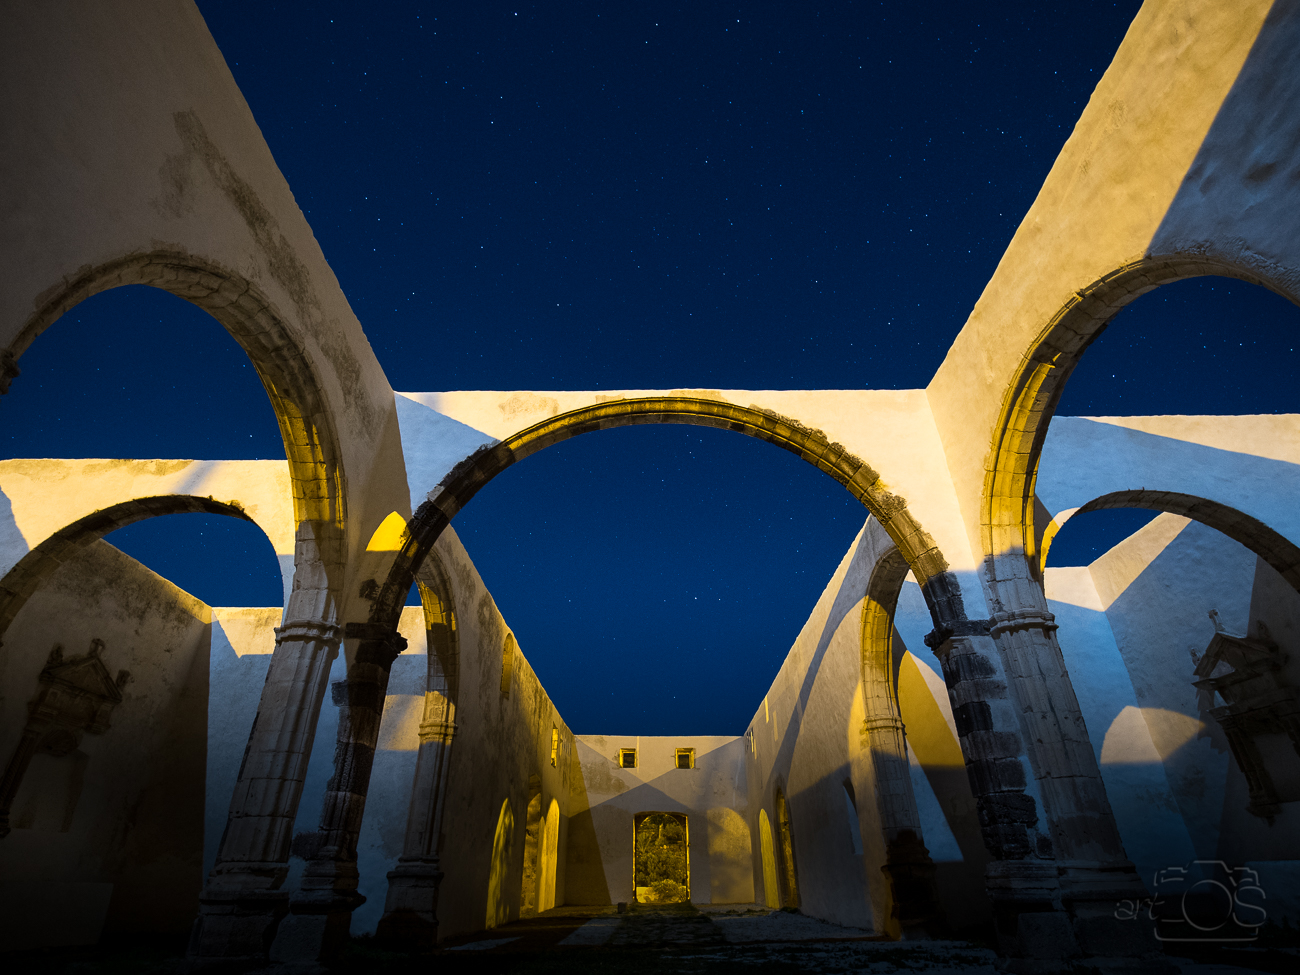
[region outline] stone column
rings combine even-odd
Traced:
[[[1039,785],[1050,827],[1062,903],[1071,916],[1074,934],[1081,949],[1091,955],[1130,955],[1153,951],[1148,930],[1115,919],[1117,902],[1146,898],[1146,891],[1124,849],[1093,749],[1055,634],[1057,627],[1039,586],[1018,586],[1016,609],[1007,609],[1003,599],[990,620],[990,635],[996,642],[1019,718],[1028,757]]]
[[[1021,728],[997,648],[988,634],[988,621],[958,619],[928,635],[925,642],[934,650],[942,666],[985,846],[994,859],[986,869],[986,883],[993,907],[999,952],[1015,957],[1064,959],[1079,954],[1061,901],[1051,840],[1038,829],[1039,817],[1035,797],[1026,794],[1027,777],[1023,757]]]
[[[278,923],[288,910],[288,891],[279,889],[287,873],[291,837],[326,682],[342,633],[335,624],[318,620],[292,620],[276,629],[276,644],[237,781],[216,862],[199,897],[200,908],[191,937],[188,955],[195,960],[264,958]]]
[[[886,847],[886,861],[881,869],[889,880],[893,903],[892,912],[904,937],[923,937],[938,915],[934,887],[935,866],[924,843],[912,784],[903,724],[897,698],[892,648],[892,614],[881,614],[880,626],[889,628],[884,635],[864,635],[863,682],[865,717],[863,731],[871,756],[879,816]]]
[[[424,716],[419,731],[420,743],[403,853],[395,869],[386,875],[389,882],[384,915],[379,924],[377,935],[423,950],[435,948],[437,939],[437,896],[442,875],[439,865],[438,845],[442,828],[448,773],[455,731],[455,707],[444,684],[427,691]]]
[[[332,778],[327,783],[315,853],[308,861],[299,888],[289,901],[290,915],[281,924],[270,953],[273,962],[317,962],[334,956],[349,936],[351,913],[366,900],[359,892],[356,850],[392,662],[407,645],[404,637],[377,624],[349,624],[346,635],[362,639],[346,678],[332,685],[332,697],[340,712]]]

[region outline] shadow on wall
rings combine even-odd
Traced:
[[[1148,878],[1198,858],[1249,866],[1259,872],[1272,919],[1300,919],[1299,791],[1282,803],[1273,821],[1251,813],[1248,784],[1215,710],[1223,704],[1197,683],[1197,666],[1217,634],[1212,609],[1225,630],[1255,642],[1275,644],[1287,659],[1276,673],[1294,694],[1300,682],[1300,595],[1265,561],[1222,533],[1177,515],[1162,514],[1087,567],[1047,570],[1047,593],[1061,626],[1062,646],[1129,856]],[[1280,778],[1300,785],[1300,757],[1286,737],[1273,735],[1282,746],[1270,759]]]

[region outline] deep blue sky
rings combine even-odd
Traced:
[[[236,3],[200,1],[200,9],[395,389],[924,387],[965,319],[1137,10],[1139,3],[594,5]],[[865,514],[832,481],[778,449],[721,431],[661,427],[611,431],[566,442],[511,469],[469,505],[455,526],[561,713],[577,732],[740,733]],[[2,410],[4,456],[284,457],[271,409],[241,351],[210,318],[169,295],[134,287],[99,295],[70,312],[31,347]],[[1264,290],[1216,278],[1166,286],[1125,310],[1083,360],[1060,405],[1065,414],[1224,413],[1294,411],[1297,309]],[[279,602],[271,547],[251,525],[180,515],[116,532],[110,540],[214,605]],[[1118,539],[1124,516],[1103,512],[1073,520],[1051,549],[1053,564],[1087,561]]]

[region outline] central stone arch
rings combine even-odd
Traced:
[[[341,712],[329,800],[324,805],[320,830],[323,845],[304,871],[301,892],[291,904],[295,913],[319,912],[326,901],[343,916],[351,911],[350,891],[355,889],[357,839],[363,814],[389,668],[406,643],[395,631],[407,595],[443,530],[480,489],[511,465],[547,447],[578,435],[621,426],[667,423],[724,428],[771,443],[795,454],[844,485],[874,516],[920,584],[937,629],[944,639],[968,625],[957,579],[932,538],[908,511],[905,500],[887,490],[876,470],[819,431],[771,411],[706,398],[668,395],[609,400],[551,417],[491,445],[484,446],[455,466],[420,505],[401,536],[399,548],[365,623],[348,623],[346,635],[360,641],[350,657],[347,680],[335,686],[336,700],[350,703]]]
[[[579,435],[622,426],[657,424],[680,424],[727,429],[768,442],[791,452],[841,483],[882,524],[920,584],[937,627],[966,618],[958,586],[934,540],[907,510],[906,500],[889,491],[876,470],[819,431],[769,410],[743,406],[716,399],[669,395],[611,400],[580,408],[542,421],[495,444],[484,446],[453,468],[418,507],[402,539],[401,548],[376,599],[368,622],[376,629],[392,630],[422,562],[443,530],[474,495],[508,467],[545,448]]]

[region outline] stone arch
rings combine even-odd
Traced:
[[[557,907],[557,893],[556,889],[559,848],[559,825],[560,815],[558,801],[551,797],[542,825],[542,833],[539,844],[537,888],[537,909],[539,913]]]
[[[424,558],[448,523],[487,483],[510,466],[540,450],[580,434],[629,425],[672,423],[727,429],[763,440],[795,454],[844,485],[879,521],[919,581],[937,628],[967,619],[958,584],[933,539],[907,510],[906,501],[890,492],[874,469],[820,432],[770,411],[736,405],[722,400],[675,396],[611,400],[549,418],[496,444],[485,446],[459,464],[437,485],[411,519],[401,549],[373,606],[369,621],[379,629],[394,629],[404,598]]]
[[[801,905],[793,831],[788,802],[782,785],[777,785],[774,791],[774,807],[776,822],[776,852],[778,881],[783,907],[797,908]]]
[[[542,806],[543,799],[540,776],[533,774],[528,782],[528,801],[526,806],[524,852],[521,895],[521,915],[534,915],[544,908],[539,907],[539,876],[541,872]]]
[[[515,819],[509,796],[503,800],[495,831],[490,861],[486,905],[485,928],[494,928],[506,923],[516,914],[509,889],[515,839]]]
[[[759,822],[760,853],[764,892],[764,904],[772,909],[781,907],[775,856],[775,847],[770,820],[765,809],[760,807],[758,816]]]
[[[0,639],[28,599],[70,558],[87,545],[120,528],[156,516],[181,513],[204,513],[224,515],[255,523],[239,506],[207,498],[184,495],[170,495],[137,499],[113,505],[77,520],[54,533],[29,551],[0,581]]]
[[[1030,724],[1038,730],[1020,738],[1041,792],[1050,835],[1038,829],[1033,799],[1022,793],[1023,784],[993,776],[987,780],[999,788],[989,799],[975,788],[987,844],[997,859],[1022,858],[1037,847],[1113,878],[1113,889],[1142,889],[1124,850],[1096,760],[1084,734],[1082,713],[1068,676],[1043,588],[1035,525],[1038,466],[1047,432],[1067,380],[1087,349],[1126,304],[1163,284],[1196,276],[1221,275],[1266,287],[1299,304],[1298,297],[1286,283],[1286,269],[1276,266],[1249,266],[1207,246],[1202,252],[1146,255],[1123,264],[1070,295],[1029,344],[1012,371],[991,433],[980,500],[980,546],[984,554],[983,579],[990,606],[989,635],[996,645],[1022,728]],[[965,705],[955,716],[965,751],[993,711],[988,700],[980,702],[979,715]],[[1013,771],[1009,755],[989,764]],[[1001,836],[1004,823],[1015,827],[1011,843]],[[945,662],[945,679],[954,686]]]
[[[328,575],[344,561],[342,530],[346,516],[344,482],[336,423],[321,389],[321,384],[299,342],[272,301],[242,275],[192,255],[167,250],[128,256],[83,270],[45,293],[41,304],[3,354],[7,379],[18,375],[17,360],[33,341],[62,315],[92,295],[123,285],[142,284],[165,290],[205,310],[224,327],[247,354],[270,398],[284,443],[292,481],[295,518],[299,531],[297,560],[301,563],[323,564]]]
[[[776,413],[715,400],[676,395],[603,402],[544,420],[496,444],[483,447],[452,469],[411,517],[385,581],[373,601],[368,621],[348,626],[361,641],[350,664],[347,694],[381,702],[386,681],[387,669],[406,643],[395,633],[406,595],[445,527],[481,488],[511,465],[544,448],[578,435],[620,426],[663,423],[675,423],[728,429],[760,439],[791,451],[839,481],[875,516],[920,584],[939,634],[970,629],[957,580],[934,542],[907,509],[905,500],[889,492],[875,470],[821,433]],[[321,832],[339,836],[338,847],[322,848],[320,873],[339,869],[336,861],[325,862],[335,849],[354,851],[369,779],[369,764],[349,761],[349,749],[373,751],[379,720],[368,720],[353,727],[340,721],[340,748],[336,751],[334,788],[348,795],[346,803],[327,803]],[[509,664],[514,654],[513,635],[508,633],[503,649],[501,695],[509,695]],[[792,842],[790,878],[794,882]]]
[[[1121,508],[1139,508],[1181,515],[1215,529],[1249,549],[1270,565],[1294,588],[1300,591],[1300,547],[1262,522],[1224,503],[1187,494],[1143,489],[1114,491],[1094,499],[1077,509],[1070,517],[1094,511]],[[1066,520],[1053,522],[1054,529],[1044,537],[1043,548],[1044,564],[1053,537]]]
[[[1178,280],[1210,275],[1234,278],[1267,288],[1300,305],[1300,296],[1283,283],[1282,276],[1210,255],[1177,254],[1158,257],[1146,256],[1123,265],[1072,294],[1032,342],[1022,357],[1005,392],[991,440],[981,501],[981,539],[986,559],[1022,552],[1036,571],[1040,564],[1035,536],[1034,484],[1044,440],[1066,382],[1091,343],[1096,340],[1122,308],[1145,293]]]

